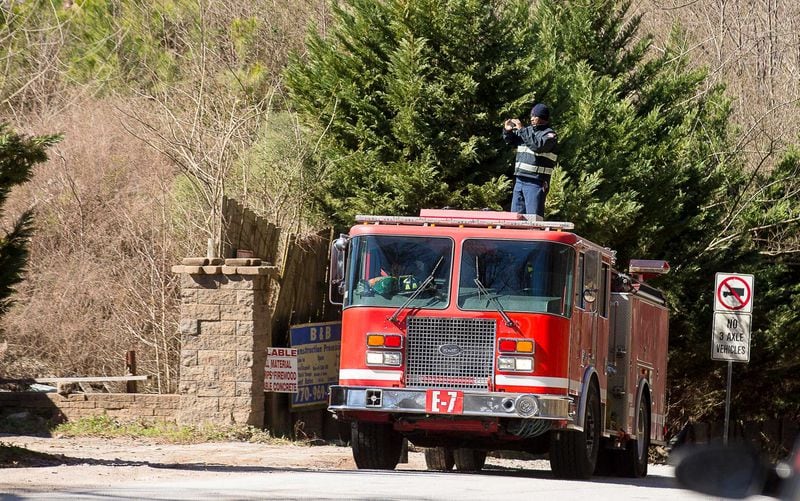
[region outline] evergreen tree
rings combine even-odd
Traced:
[[[27,137],[16,134],[5,124],[0,124],[0,214],[12,188],[29,180],[31,176],[31,168],[37,163],[44,162],[47,158],[45,151],[47,147],[57,142],[61,137],[52,135],[33,137]],[[18,218],[11,229],[0,241],[0,314],[4,313],[11,304],[10,297],[14,291],[13,286],[21,281],[28,255],[27,243],[32,231],[33,210],[29,209]]]
[[[530,108],[531,88],[528,78],[529,67],[535,56],[533,34],[529,29],[530,15],[526,1],[432,0],[351,0],[333,7],[335,22],[325,39],[312,30],[307,43],[307,57],[292,59],[286,74],[294,108],[322,134],[320,150],[329,162],[330,173],[319,194],[327,211],[341,222],[350,222],[354,213],[414,214],[421,207],[452,206],[470,208],[489,206],[499,208],[508,191],[509,181],[502,175],[508,168],[500,135],[500,125],[504,116]]]

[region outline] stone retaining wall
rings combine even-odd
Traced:
[[[63,395],[56,393],[28,392],[0,392],[0,414],[5,415],[27,411],[35,415],[58,422],[100,415],[106,415],[126,421],[142,421],[146,422],[165,421],[175,421],[179,405],[179,395],[172,394],[82,393]]]
[[[247,259],[185,258],[180,266],[173,266],[173,272],[181,274],[181,358],[179,388],[180,400],[177,420],[179,424],[216,424],[221,425],[246,424],[261,428],[264,424],[264,369],[270,324],[268,307],[270,282],[277,273],[276,266],[262,265],[260,259]]]

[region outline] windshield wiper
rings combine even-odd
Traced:
[[[424,290],[425,290],[430,283],[434,280],[434,276],[445,256],[441,256],[429,275],[425,279],[420,285],[394,313],[387,319],[391,322],[395,322],[398,318],[399,314]]]
[[[474,282],[478,288],[480,293],[485,294],[490,301],[494,301],[497,311],[500,313],[507,327],[514,327],[514,322],[508,316],[504,310],[499,300],[496,296],[492,296],[488,290],[482,283],[479,278],[478,273],[478,269],[477,256],[476,259],[476,277],[474,278]]]

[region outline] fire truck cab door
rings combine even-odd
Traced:
[[[582,380],[586,368],[591,365],[596,365],[598,352],[598,323],[597,318],[601,268],[601,260],[599,252],[595,250],[587,250],[579,253],[576,291],[576,307],[571,328],[572,359],[570,363],[570,371],[571,389],[580,392],[580,386],[573,387],[577,382],[578,386]]]

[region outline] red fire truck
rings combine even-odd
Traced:
[[[358,468],[394,469],[400,458],[404,438],[423,448],[429,469],[478,471],[483,467],[488,450],[515,450],[548,455],[554,475],[564,478],[588,478],[593,474],[646,476],[649,444],[663,442],[667,341],[667,308],[661,292],[643,282],[646,276],[668,271],[664,261],[632,261],[627,275],[614,270],[615,252],[571,233],[572,223],[543,221],[510,212],[422,210],[419,217],[357,216],[357,225],[334,242],[331,249],[331,297],[339,296],[343,309],[339,384],[330,388],[329,410],[339,419],[350,421],[353,454]]]

